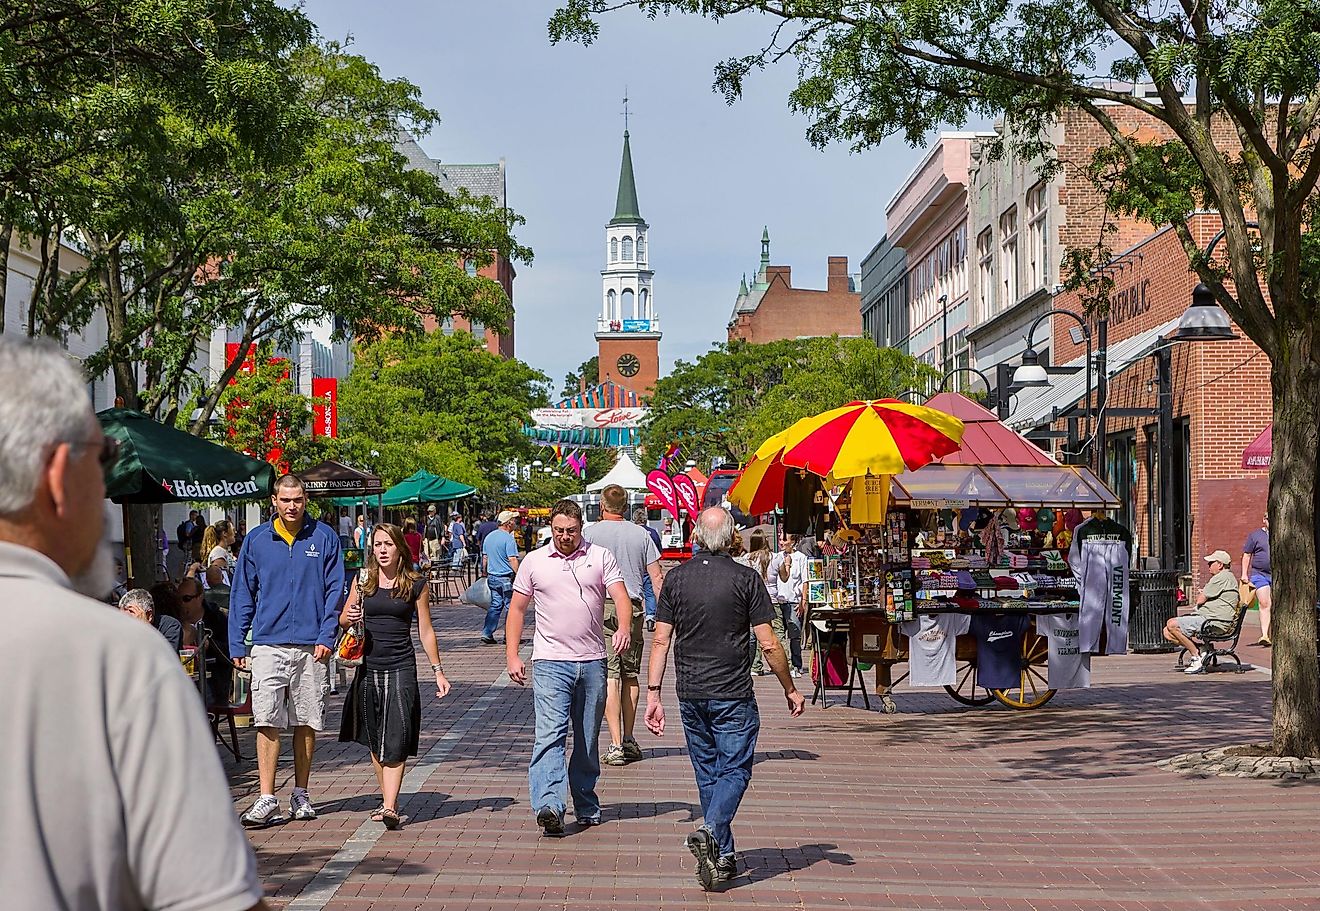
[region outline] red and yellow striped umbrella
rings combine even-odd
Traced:
[[[858,401],[797,422],[784,433],[781,460],[785,466],[802,468],[822,476],[831,475],[836,478],[853,478],[867,475],[894,475],[920,468],[935,459],[959,450],[964,422],[942,411],[893,399]]]
[[[784,484],[785,467],[780,458],[783,442],[787,437],[787,430],[768,438],[746,464],[741,474],[729,493],[729,501],[751,517],[771,511],[782,504]]]

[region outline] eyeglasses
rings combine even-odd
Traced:
[[[108,471],[117,463],[121,452],[121,443],[116,437],[104,436],[98,441],[69,441],[70,448],[82,448],[99,447],[97,458],[103,471]]]

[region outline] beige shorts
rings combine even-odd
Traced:
[[[627,650],[621,654],[616,653],[613,648],[612,637],[619,627],[616,605],[612,599],[606,599],[603,622],[607,659],[607,679],[637,679],[640,675],[642,657],[644,610],[641,600],[633,601],[631,605],[630,644]]]
[[[324,710],[330,687],[328,664],[314,661],[314,646],[288,646],[254,645],[250,651],[251,695],[253,726],[280,729],[305,726],[317,731],[323,730]]]

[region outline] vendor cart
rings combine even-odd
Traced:
[[[898,630],[902,623],[941,613],[1028,616],[1033,622],[1022,636],[1020,672],[1014,685],[985,688],[979,678],[975,638],[966,634],[956,637],[956,680],[944,687],[952,698],[971,707],[998,703],[1021,710],[1043,707],[1056,693],[1048,684],[1048,643],[1033,627],[1036,616],[1077,613],[1080,607],[1071,573],[1051,529],[1013,530],[1000,555],[988,560],[978,534],[956,525],[969,523],[969,514],[990,515],[995,522],[1004,511],[1036,511],[1084,513],[1117,505],[1116,497],[1086,468],[1051,463],[1033,466],[932,465],[892,478],[888,523],[877,531],[863,528],[837,559],[843,568],[821,572],[845,579],[831,588],[845,594],[808,603],[807,624],[815,668],[824,668],[844,648],[848,667],[847,683],[831,682],[829,673],[815,673],[813,699],[827,706],[830,690],[858,690],[861,664],[875,665],[875,690],[885,712],[898,711],[891,691],[909,675],[894,676],[894,665],[908,661],[907,637]],[[1005,591],[1001,584],[1017,566],[1028,580],[1022,589]],[[955,571],[974,583],[944,582]],[[870,706],[863,682],[863,702]]]

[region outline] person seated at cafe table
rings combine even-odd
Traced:
[[[182,626],[176,618],[156,613],[154,597],[149,590],[139,588],[130,590],[121,597],[118,604],[119,610],[149,624],[159,632],[176,652],[182,646]]]

